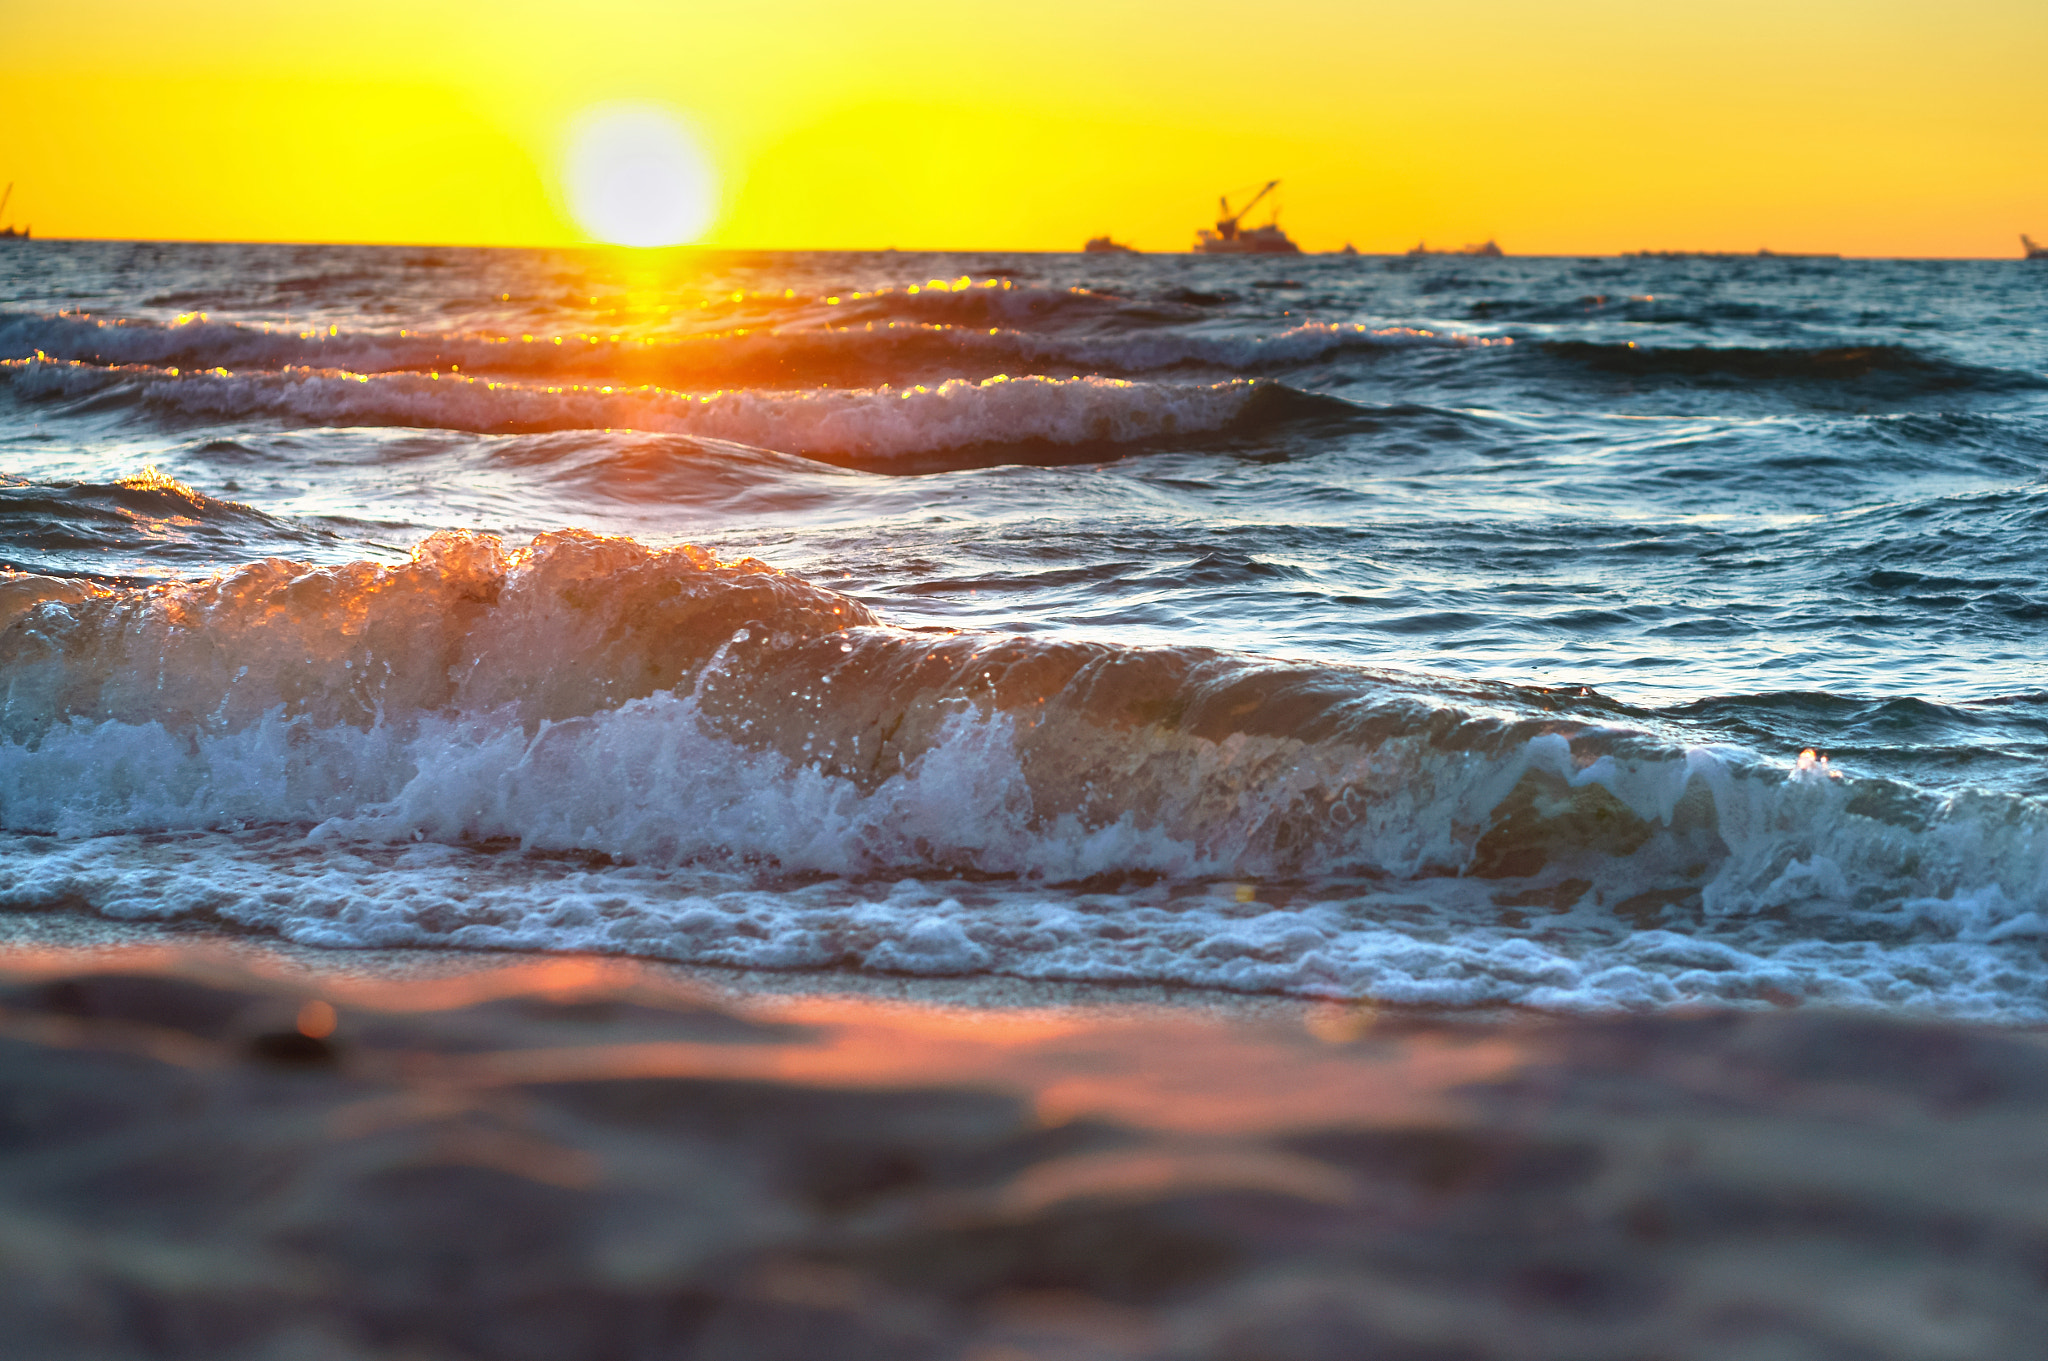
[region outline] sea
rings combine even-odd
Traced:
[[[2038,1024],[2048,1011],[2048,271],[2016,262],[1729,257],[1547,258],[579,251],[34,241],[0,245],[0,909],[223,930],[317,946],[602,953],[759,970],[1125,984],[1407,1007],[1591,1011],[1818,1006]]]

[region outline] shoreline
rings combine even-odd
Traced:
[[[136,956],[138,969],[154,969],[166,958],[185,957],[180,967],[222,967],[310,987],[366,988],[383,997],[404,984],[510,976],[541,966],[576,966],[589,972],[593,986],[623,986],[635,980],[695,991],[719,1007],[759,1013],[814,1001],[883,1005],[957,1013],[1062,1012],[1095,1021],[1185,1017],[1226,1024],[1284,1028],[1349,1037],[1380,1026],[1412,1030],[1532,1029],[1659,1018],[1686,1020],[1804,1014],[1938,1030],[1947,1029],[2048,1039],[2048,1023],[1990,1021],[1915,1010],[1844,1007],[1784,1000],[1756,1006],[1689,1004],[1668,1008],[1556,1010],[1494,1005],[1455,1008],[1269,993],[1236,992],[1175,983],[1035,979],[1002,974],[920,975],[858,970],[777,970],[674,961],[622,953],[476,950],[442,946],[334,947],[309,945],[203,922],[130,922],[69,912],[0,912],[0,975],[21,971],[23,952],[50,952],[45,969],[63,970],[65,958]]]
[[[1327,1010],[1409,1016],[1419,1021],[1500,1020],[1516,1014],[1500,1010],[1452,1013],[1266,994],[1233,993],[1182,985],[1025,979],[1006,975],[929,976],[853,971],[779,971],[685,963],[621,954],[463,950],[449,947],[332,948],[312,946],[202,923],[126,922],[71,913],[0,913],[0,974],[26,950],[110,956],[187,952],[276,977],[308,983],[373,984],[472,978],[521,970],[539,963],[577,963],[619,978],[635,975],[698,989],[727,1007],[758,1007],[818,998],[964,1011],[1062,1010],[1100,1018],[1174,1013],[1231,1021],[1300,1024],[1311,1014]]]

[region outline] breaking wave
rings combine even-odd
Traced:
[[[245,372],[128,365],[113,367],[38,358],[0,362],[0,379],[21,399],[141,405],[182,419],[243,420],[259,415],[300,425],[426,427],[496,434],[603,428],[694,435],[821,458],[878,461],[979,446],[1116,444],[1223,429],[1247,411],[1261,387],[1251,380],[1172,385],[1099,378],[996,377],[978,382],[959,380],[896,389],[684,392],[649,386],[523,384],[452,374],[371,374],[309,369]]]
[[[1341,354],[1411,348],[1483,348],[1512,342],[1401,326],[1313,322],[1253,333],[1151,328],[1109,333],[1042,332],[895,317],[855,324],[837,319],[794,327],[742,326],[686,335],[572,331],[493,334],[342,330],[338,325],[273,327],[195,320],[170,324],[83,316],[0,314],[0,357],[44,356],[106,366],[176,367],[183,370],[312,368],[370,375],[437,371],[528,378],[670,384],[695,388],[735,385],[869,385],[911,378],[985,376],[1001,371],[1103,372],[1132,375],[1183,368],[1256,373],[1329,359]]]
[[[1527,901],[1644,912],[1659,904],[1702,919],[1791,914],[1989,940],[2048,933],[2048,820],[2028,801],[1981,794],[1941,800],[1881,781],[1841,779],[1811,760],[1790,771],[1729,750],[1683,749],[1607,724],[1478,708],[1369,671],[1273,663],[1220,652],[893,630],[857,602],[756,563],[564,531],[510,554],[488,536],[435,535],[407,565],[316,568],[275,558],[210,581],[122,591],[28,577],[9,580],[10,626],[0,636],[0,827],[63,836],[280,823],[315,824],[325,839],[466,844],[510,839],[531,850],[595,853],[649,866],[706,863],[860,875],[943,872],[1068,881],[1106,874],[1277,878],[1338,875],[1509,884]]]

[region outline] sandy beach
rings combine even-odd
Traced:
[[[0,1305],[21,1358],[545,1358],[578,1357],[1313,1358],[1976,1357],[2025,1355],[2047,1322],[2048,1170],[2037,1135],[2048,1092],[2048,1045],[2038,1033],[1809,1010],[1471,1019],[1152,991],[699,970],[578,956],[322,951],[56,916],[13,919],[1,962]]]

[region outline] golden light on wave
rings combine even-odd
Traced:
[[[717,200],[716,174],[708,158],[676,117],[657,106],[606,107],[586,114],[572,127],[565,158],[564,181],[567,205],[579,228],[594,239],[635,248],[681,245],[701,237],[714,219]]]

